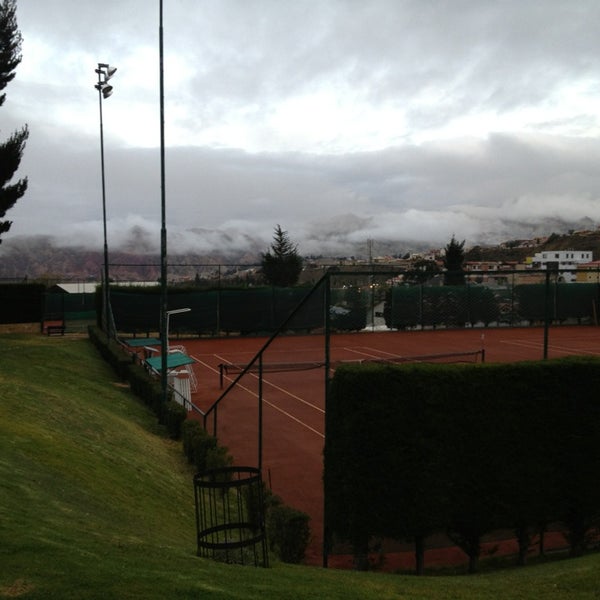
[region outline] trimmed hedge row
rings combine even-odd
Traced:
[[[183,450],[190,464],[193,464],[195,468],[198,472],[202,472],[223,467],[227,467],[233,465],[233,457],[228,453],[228,449],[223,446],[219,446],[217,438],[209,434],[198,421],[190,420],[186,420],[183,424],[182,430]]]
[[[326,520],[331,533],[352,543],[358,562],[366,556],[369,539],[374,536],[415,541],[418,570],[423,571],[423,540],[432,533],[444,531],[469,555],[470,571],[476,570],[483,536],[498,529],[513,529],[520,544],[519,562],[524,562],[532,536],[544,523],[563,522],[573,556],[583,552],[590,536],[600,524],[600,404],[596,395],[600,385],[600,360],[593,358],[571,358],[552,361],[505,364],[463,365],[346,365],[336,370],[327,407],[324,481],[326,500]]]
[[[133,393],[141,399],[156,415],[160,424],[165,426],[171,439],[181,439],[182,426],[187,417],[187,411],[184,407],[170,399],[164,402],[160,382],[150,376],[146,370],[140,365],[135,363],[132,357],[124,353],[122,347],[115,341],[107,337],[101,329],[92,325],[88,329],[89,338],[96,347],[106,362],[110,364],[117,376],[122,380],[128,382]]]

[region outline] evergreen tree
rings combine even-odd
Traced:
[[[437,275],[441,271],[435,261],[426,259],[421,259],[414,262],[411,269],[405,272],[404,277],[404,282],[417,285],[419,284],[423,284]]]
[[[463,265],[465,257],[464,247],[465,241],[459,243],[453,234],[450,242],[445,247],[444,265],[445,269],[444,280],[444,285],[465,285],[465,278],[463,269]]]
[[[296,245],[290,240],[287,232],[282,230],[280,225],[276,225],[274,239],[269,251],[263,254],[261,264],[262,268],[262,272],[268,283],[275,286],[282,287],[289,287],[295,285],[298,281],[302,268],[302,259],[298,254]]]
[[[4,217],[7,213],[24,194],[27,188],[27,178],[21,179],[13,184],[9,184],[20,164],[28,134],[28,128],[26,124],[10,136],[6,142],[0,144],[0,219]],[[16,68],[22,60],[21,49],[22,38],[17,26],[15,0],[4,0],[0,5],[0,92],[1,92],[14,77]],[[12,222],[0,220],[0,236],[10,230]],[[6,93],[0,93],[0,106],[5,102]]]

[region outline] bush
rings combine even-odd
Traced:
[[[206,432],[198,421],[186,421],[183,425],[182,429],[183,439],[183,448],[189,462],[193,464],[198,472],[203,472],[209,469],[218,468],[232,465],[233,459],[227,454],[228,450],[224,447],[218,447],[217,442],[217,438]]]
[[[166,427],[170,438],[176,440],[181,438],[183,424],[187,417],[187,410],[179,404],[171,400],[172,401],[167,402],[164,408],[164,418]]]
[[[128,380],[128,370],[133,362],[132,357],[124,354],[121,347],[113,340],[109,339],[103,331],[97,327],[90,326],[88,329],[89,338],[98,350],[106,362],[108,362],[120,379],[124,380]]]
[[[195,436],[200,435],[203,429],[201,424],[197,421],[191,420],[186,420],[182,425],[182,430],[183,450],[185,455],[188,459],[188,462],[193,463],[193,448],[194,444],[193,440]]]
[[[228,453],[228,447],[216,445],[207,451],[205,459],[207,470],[218,469],[225,467],[229,467],[233,465],[233,457]]]
[[[141,365],[136,363],[133,357],[124,353],[119,344],[108,338],[102,330],[94,326],[89,326],[88,331],[90,339],[105,360],[109,363],[120,378],[129,382],[131,391],[143,401],[156,415],[160,424],[165,425],[169,431],[169,435],[175,439],[180,437],[180,430],[183,419],[181,410],[172,405],[172,394],[169,390],[168,401],[164,403],[161,383],[152,377]]]
[[[297,564],[303,560],[310,537],[309,518],[307,514],[280,503],[272,503],[267,507],[266,528],[271,550],[275,552],[283,562]]]

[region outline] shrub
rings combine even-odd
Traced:
[[[213,447],[207,450],[205,460],[207,470],[214,469],[219,469],[225,467],[233,466],[233,457],[228,453],[228,447],[216,445]]]
[[[169,437],[176,440],[181,438],[182,430],[182,426],[187,417],[187,410],[179,404],[171,400],[172,401],[167,402],[164,408],[165,425],[169,434]]]
[[[198,421],[192,420],[186,420],[182,425],[182,430],[183,450],[185,455],[188,459],[188,462],[192,463],[193,459],[194,437],[201,435],[203,430],[202,426]]]
[[[283,562],[297,564],[303,560],[310,537],[309,516],[303,512],[280,503],[272,502],[266,509],[266,521],[267,533],[271,550],[275,552]]]
[[[124,353],[120,345],[108,338],[102,330],[91,325],[88,329],[89,337],[105,360],[109,363],[120,378],[129,382],[131,391],[153,410],[157,417],[159,422],[167,427],[171,436],[176,435],[181,423],[181,412],[174,407],[170,407],[172,396],[170,390],[166,404],[163,400],[162,387],[160,382],[153,378],[141,365],[136,363],[133,357]]]
[[[97,327],[91,326],[88,329],[89,338],[98,350],[106,362],[108,362],[120,379],[124,380],[128,379],[128,370],[133,361],[132,357],[124,354],[119,344],[113,340],[109,339],[103,331]]]
[[[217,438],[206,432],[198,421],[187,421],[182,425],[183,445],[183,450],[189,462],[193,464],[198,472],[203,472],[212,468],[218,468],[231,465],[232,461],[231,457],[227,458],[227,449],[218,447],[217,442]]]

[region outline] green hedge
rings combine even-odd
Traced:
[[[310,538],[309,515],[284,504],[280,497],[266,490],[264,494],[265,502],[265,521],[270,550],[276,554],[283,562],[297,564],[303,561]]]
[[[209,434],[202,426],[199,421],[189,420],[184,423],[182,428],[183,444],[184,453],[191,464],[193,464],[198,472],[203,472],[213,468],[218,468],[232,465],[232,461],[228,454],[226,448],[219,450],[217,438]]]
[[[97,326],[89,326],[88,333],[90,338],[102,356],[111,366],[120,379],[129,383],[131,391],[145,403],[156,415],[160,424],[164,425],[172,439],[181,439],[182,426],[187,416],[187,410],[177,403],[173,401],[170,392],[166,403],[164,401],[160,382],[151,376],[140,364],[136,363],[133,356],[123,351],[122,347],[115,341],[107,337],[103,331]]]
[[[365,553],[370,537],[377,536],[421,542],[432,533],[443,530],[469,555],[471,571],[477,568],[482,536],[498,529],[514,529],[524,544],[540,523],[560,521],[568,528],[572,554],[582,553],[589,533],[598,525],[600,514],[600,486],[596,483],[600,465],[600,405],[594,393],[600,385],[600,360],[591,358],[572,358],[552,361],[495,365],[346,365],[336,370],[327,405],[324,484],[327,510],[326,519],[332,534],[351,542],[357,556]]]
[[[90,326],[88,329],[88,335],[90,339],[100,353],[103,358],[113,369],[118,377],[124,381],[129,379],[130,375],[130,368],[134,363],[133,357],[124,353],[122,348],[115,340],[108,338],[104,332],[97,326]]]

